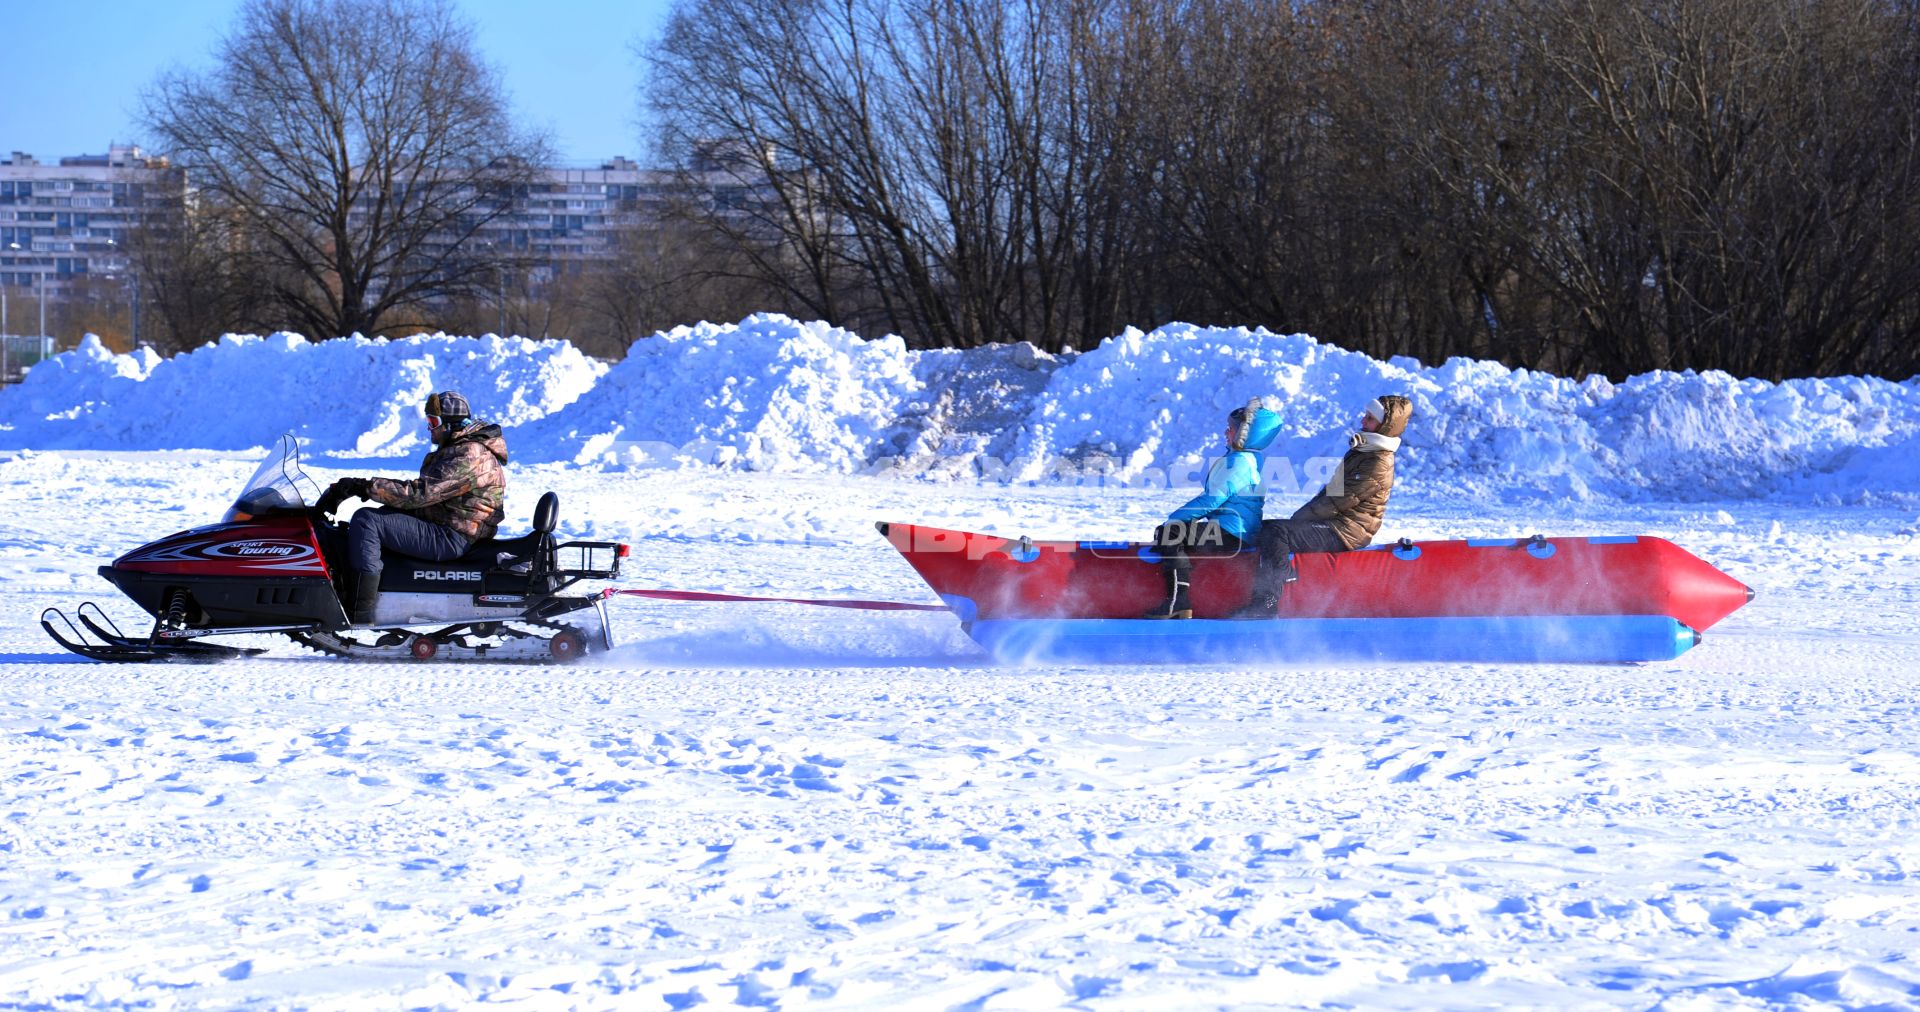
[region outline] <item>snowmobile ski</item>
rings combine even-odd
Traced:
[[[122,663],[141,663],[158,660],[191,661],[216,661],[257,655],[265,651],[261,648],[237,647],[190,638],[171,639],[154,636],[141,640],[126,636],[93,601],[81,603],[72,618],[55,608],[47,608],[41,615],[42,628],[60,645],[73,653],[99,661]],[[98,642],[89,640],[88,633]]]

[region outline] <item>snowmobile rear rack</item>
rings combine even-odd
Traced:
[[[568,585],[583,579],[609,580],[617,576],[620,559],[626,546],[615,542],[568,541],[554,547],[554,563],[557,574],[568,577]]]

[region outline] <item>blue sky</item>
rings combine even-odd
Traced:
[[[240,5],[239,0],[94,0],[88,3],[6,2],[7,56],[0,94],[0,152],[25,151],[49,162],[67,154],[104,153],[110,142],[145,142],[138,120],[138,94],[163,70],[172,66],[202,67]],[[639,67],[633,48],[657,36],[671,4],[667,0],[457,0],[455,5],[476,25],[481,52],[499,70],[522,123],[551,129],[563,164],[588,166],[620,153],[637,159],[645,155],[639,118]]]

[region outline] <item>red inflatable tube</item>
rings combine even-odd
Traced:
[[[1347,553],[1297,555],[1298,581],[1288,586],[1276,618],[1382,618],[1562,615],[1664,615],[1703,631],[1751,600],[1751,589],[1663,538],[1629,536],[1406,542]],[[1163,601],[1164,581],[1151,546],[1133,543],[1034,541],[914,525],[882,523],[878,527],[921,577],[968,620],[1034,618],[1135,618]],[[1246,604],[1256,564],[1251,550],[1228,556],[1196,559],[1191,591],[1196,618],[1224,618]]]

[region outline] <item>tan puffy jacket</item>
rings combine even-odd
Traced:
[[[1390,395],[1380,398],[1384,415],[1375,434],[1354,433],[1350,447],[1326,487],[1292,515],[1295,520],[1327,521],[1349,551],[1367,546],[1380,528],[1394,482],[1395,450],[1411,415],[1412,403],[1403,396]],[[1368,439],[1373,434],[1385,439]]]

